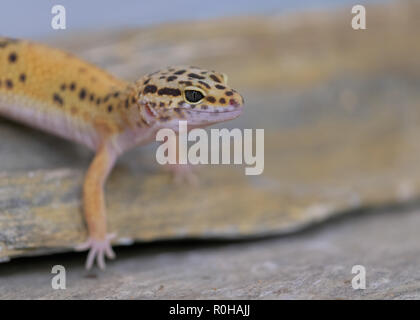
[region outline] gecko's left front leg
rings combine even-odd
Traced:
[[[88,226],[89,237],[87,241],[75,249],[78,250],[85,250],[89,249],[89,251],[86,263],[86,268],[90,269],[96,259],[98,265],[101,269],[105,269],[105,255],[111,259],[115,257],[111,244],[112,235],[107,234],[106,217],[106,211],[104,193],[104,185],[117,157],[116,153],[108,146],[105,144],[98,149],[94,158],[86,174],[83,187],[83,206],[85,218]]]

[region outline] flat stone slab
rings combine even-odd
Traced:
[[[118,259],[109,263],[106,272],[86,272],[80,260],[84,258],[83,253],[62,254],[46,257],[16,259],[7,264],[0,265],[0,299],[420,299],[420,264],[418,228],[420,221],[420,211],[415,208],[395,208],[386,210],[368,211],[344,216],[328,223],[288,236],[237,242],[211,242],[207,241],[187,242],[162,242],[115,248]],[[51,267],[58,263],[66,268],[66,290],[53,290],[51,286]],[[351,272],[353,265],[363,265],[366,270],[366,290],[353,290],[351,283],[354,276]]]
[[[415,14],[402,20],[390,15],[384,6],[371,17],[377,17],[379,26],[392,28],[395,32],[383,34],[380,28],[371,28],[359,36],[333,14],[327,20],[318,15],[294,25],[280,18],[221,21],[217,24],[205,22],[197,29],[179,25],[123,32],[105,37],[91,37],[89,44],[82,38],[59,44],[127,79],[161,67],[158,52],[169,57],[168,64],[197,64],[228,72],[231,82],[245,97],[247,103],[244,115],[225,125],[232,128],[265,128],[265,170],[261,176],[245,176],[243,166],[203,166],[200,171],[201,183],[199,188],[174,186],[155,162],[153,146],[132,151],[121,158],[107,183],[106,191],[110,231],[118,233],[117,244],[168,239],[201,238],[231,239],[290,233],[339,214],[360,208],[398,203],[414,199],[420,195],[420,147],[417,140],[420,135],[420,63],[412,46],[418,45],[418,21]],[[12,257],[68,251],[87,236],[80,208],[82,178],[92,155],[81,147],[7,121],[0,120],[0,260],[7,261]],[[256,40],[265,49],[268,58],[260,51],[238,51],[251,53],[236,59],[239,44],[243,49],[255,47]],[[312,40],[313,34],[304,32],[308,28],[322,39],[324,46]],[[198,34],[202,39],[204,33],[209,35],[208,42],[196,42]],[[420,12],[419,5],[409,4],[410,12]],[[210,43],[223,43],[217,50],[210,50]],[[241,32],[240,26],[251,28],[256,32]],[[353,46],[342,46],[342,38]],[[303,39],[295,43],[287,39]],[[330,32],[333,27],[340,36]],[[307,52],[319,52],[315,57]],[[141,69],[146,60],[148,68]]]

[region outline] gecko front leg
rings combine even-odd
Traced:
[[[105,255],[112,260],[115,256],[111,244],[112,235],[107,234],[106,217],[106,211],[104,193],[104,185],[117,157],[116,152],[105,144],[98,149],[94,158],[86,174],[83,187],[83,209],[88,228],[89,236],[88,240],[75,249],[80,251],[89,249],[89,251],[86,263],[86,268],[90,269],[96,259],[98,265],[101,269],[105,269]]]
[[[195,167],[191,164],[187,163],[188,164],[180,164],[179,162],[180,156],[186,157],[186,154],[179,154],[184,151],[180,151],[177,147],[179,144],[179,134],[177,134],[175,140],[168,140],[168,138],[165,138],[163,143],[169,143],[168,147],[176,151],[176,163],[169,163],[164,165],[164,170],[168,172],[172,175],[173,182],[178,185],[185,183],[189,184],[193,186],[199,186],[199,180],[197,176],[194,171]],[[185,149],[184,152],[188,152]]]

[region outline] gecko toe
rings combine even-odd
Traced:
[[[104,240],[98,240],[93,238],[89,238],[86,242],[76,247],[75,250],[80,251],[85,250],[89,250],[85,266],[87,270],[91,269],[93,266],[95,261],[100,269],[103,270],[106,268],[105,257],[111,259],[115,259],[115,254],[113,250],[111,245],[111,241],[115,236],[115,234],[111,234],[106,236]]]

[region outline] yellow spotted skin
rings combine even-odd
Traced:
[[[105,268],[105,257],[111,258],[115,256],[111,246],[112,236],[107,233],[104,185],[109,174],[119,155],[131,148],[154,140],[157,130],[164,128],[171,128],[177,131],[180,120],[187,120],[188,128],[201,127],[233,119],[241,114],[244,102],[241,95],[227,85],[227,76],[222,73],[202,69],[195,67],[169,67],[144,76],[134,84],[116,78],[105,71],[79,59],[71,54],[39,44],[26,41],[0,37],[0,116],[11,119],[85,145],[96,153],[86,173],[83,188],[83,211],[89,234],[88,240],[77,248],[89,251],[86,267],[91,268],[95,261],[101,269]]]
[[[118,111],[122,108],[123,101],[122,96],[127,97],[129,84],[92,65],[77,58],[71,54],[42,45],[20,40],[0,38],[0,97],[2,106],[0,106],[0,115],[7,105],[22,108],[35,108],[41,117],[58,113],[65,116],[75,128],[77,123],[92,127],[106,134],[124,130],[123,119]],[[31,124],[31,119],[16,119]],[[50,132],[49,128],[40,128]]]

